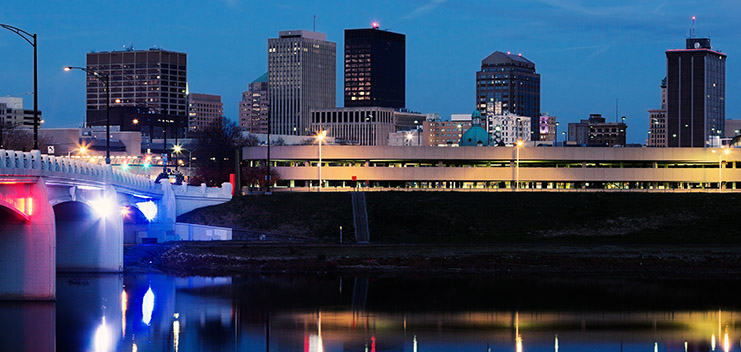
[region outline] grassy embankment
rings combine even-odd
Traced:
[[[741,231],[737,225],[741,213],[736,206],[741,199],[739,194],[682,194],[613,193],[524,193],[442,192],[366,192],[371,243],[539,243],[546,242],[591,243],[661,243],[676,244],[691,243],[704,244],[739,243]],[[282,235],[302,236],[313,242],[337,242],[339,226],[343,227],[346,241],[353,241],[352,207],[349,193],[278,193],[268,196],[240,196],[225,204],[198,209],[179,217],[178,221],[223,226]]]
[[[127,248],[126,270],[161,270],[176,274],[226,275],[252,272],[263,273],[433,273],[488,275],[597,275],[601,277],[628,277],[693,279],[711,277],[725,278],[741,276],[741,232],[737,225],[740,214],[736,206],[741,196],[736,194],[563,193],[383,192],[366,194],[371,237],[370,245],[337,244],[339,226],[343,226],[346,242],[354,242],[350,193],[279,193],[268,196],[242,196],[224,204],[200,209],[181,216],[180,221],[229,227],[278,235],[266,237],[283,241],[184,242],[159,245],[143,245]],[[303,241],[284,241],[288,235]]]

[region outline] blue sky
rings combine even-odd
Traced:
[[[420,112],[437,112],[446,117],[453,113],[468,113],[473,110],[475,99],[475,75],[482,59],[495,50],[517,52],[533,61],[542,77],[541,110],[556,116],[562,124],[585,118],[591,113],[601,113],[609,119],[615,118],[615,100],[619,98],[619,114],[627,116],[629,142],[645,141],[648,117],[646,110],[660,106],[659,82],[665,75],[665,49],[683,48],[693,14],[697,17],[697,35],[710,35],[714,49],[728,53],[726,100],[726,118],[741,118],[741,103],[735,98],[741,86],[741,72],[735,62],[741,55],[741,34],[734,25],[741,12],[741,2],[734,0],[644,0],[603,1],[599,0],[521,0],[517,1],[471,0],[369,1],[336,0],[320,1],[189,0],[175,1],[82,1],[4,0],[0,14],[0,23],[10,24],[39,34],[39,100],[47,127],[78,126],[85,116],[84,75],[80,72],[62,72],[62,66],[71,65],[84,66],[86,52],[118,50],[132,42],[136,49],[155,47],[188,53],[188,79],[191,92],[222,95],[225,115],[236,121],[239,100],[248,83],[265,72],[267,38],[276,37],[279,30],[312,28],[313,15],[317,16],[316,29],[338,44],[338,59],[342,57],[343,29],[368,27],[375,19],[384,28],[407,35],[407,107]],[[0,35],[0,96],[18,96],[32,91],[32,51],[31,46],[4,29]],[[342,62],[338,62],[337,103],[342,104]],[[32,97],[27,94],[25,105],[31,107]]]

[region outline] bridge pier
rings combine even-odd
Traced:
[[[4,201],[0,206],[0,261],[0,300],[55,300],[56,270],[55,224],[54,213],[48,199],[47,189],[42,179],[38,177],[34,183],[23,183],[7,184],[0,186],[2,198],[15,201],[15,205]]]

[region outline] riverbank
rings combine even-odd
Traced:
[[[737,277],[741,272],[741,246],[630,244],[503,244],[483,245],[461,244],[372,244],[368,245],[288,244],[257,244],[249,242],[232,241],[228,242],[175,242],[163,244],[128,246],[125,251],[125,267],[127,272],[144,272],[155,271],[184,276],[194,275],[215,276],[250,274],[363,274],[367,275],[408,274],[511,276],[582,276],[678,279],[700,279]]]
[[[382,243],[599,243],[741,243],[741,233],[736,220],[741,214],[735,206],[741,199],[741,195],[733,193],[719,194],[710,193],[694,194],[618,193],[496,192],[368,192],[366,196],[371,242]],[[235,239],[240,239],[240,233],[256,232],[277,238],[295,237],[305,242],[324,243],[337,243],[341,225],[346,243],[354,241],[351,195],[343,192],[319,193],[276,193],[272,195],[240,196],[224,204],[202,208],[180,216],[177,221],[235,228]]]

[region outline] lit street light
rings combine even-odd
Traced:
[[[99,80],[105,87],[106,93],[106,156],[105,161],[108,166],[111,162],[110,153],[110,76],[106,74],[103,74],[93,70],[81,67],[66,66],[63,70],[68,71],[75,69],[83,71]]]
[[[31,34],[19,28],[5,24],[0,24],[0,26],[13,32],[20,36],[32,46],[34,50],[33,54],[34,58],[33,68],[34,74],[34,90],[33,94],[34,98],[34,107],[33,111],[34,117],[34,143],[33,150],[38,150],[38,129],[39,125],[38,110],[38,96],[37,63],[37,34]]]
[[[322,161],[321,146],[326,136],[327,132],[326,130],[323,130],[316,134],[316,139],[318,143],[318,154],[319,158],[318,169],[318,176],[319,186],[318,191],[321,191],[322,185]]]
[[[722,190],[722,158],[723,154],[728,155],[730,154],[730,149],[726,148],[722,148],[723,152],[717,151],[714,148],[711,153],[718,154],[719,176],[718,189],[720,193]]]
[[[516,181],[516,185],[515,189],[519,189],[519,157],[520,149],[523,145],[524,144],[522,140],[518,140],[516,143]]]

